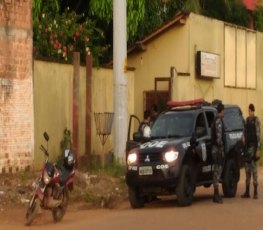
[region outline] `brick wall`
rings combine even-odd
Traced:
[[[7,172],[15,172],[31,165],[33,156],[34,137],[33,130],[34,125],[33,120],[33,93],[32,70],[32,25],[31,8],[32,0],[0,0],[0,173]]]

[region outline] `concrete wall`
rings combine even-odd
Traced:
[[[72,123],[73,107],[73,66],[64,64],[55,63],[40,61],[34,61],[34,89],[35,143],[34,166],[39,169],[43,161],[44,157],[39,148],[40,144],[45,143],[42,135],[45,130],[50,134],[49,149],[54,161],[60,153],[60,143],[63,137],[63,131],[66,127],[72,131],[73,121]],[[91,85],[92,91],[92,104],[91,113],[92,129],[91,127],[92,140],[91,153],[99,155],[113,150],[114,127],[112,126],[112,133],[108,138],[103,149],[99,137],[96,133],[96,129],[94,113],[113,112],[113,73],[112,69],[99,69],[93,68]],[[85,129],[86,107],[86,67],[80,66],[80,73],[79,108],[79,156],[85,155]],[[134,75],[132,71],[127,72],[128,84],[128,114],[134,113]]]
[[[257,52],[256,57],[257,62],[256,67],[256,89],[250,89],[229,87],[225,87],[224,80],[224,65],[225,61],[224,44],[224,22],[191,13],[186,20],[186,24],[172,27],[167,31],[146,44],[147,51],[129,55],[128,61],[128,65],[135,68],[135,87],[136,91],[135,96],[135,113],[142,117],[143,113],[143,92],[149,90],[154,90],[154,78],[162,76],[170,76],[170,67],[175,67],[178,72],[190,73],[190,76],[179,76],[175,77],[173,83],[172,98],[175,100],[187,100],[202,97],[209,101],[216,99],[221,99],[225,103],[229,103],[238,104],[242,109],[245,116],[248,116],[247,108],[249,103],[254,103],[256,107],[256,113],[261,119],[263,116],[263,106],[261,101],[263,90],[263,67],[261,63],[263,59],[263,54],[261,51],[263,47],[263,33],[256,32],[256,48]],[[220,56],[220,78],[214,79],[202,79],[196,76],[195,65],[196,52],[199,50],[219,54]]]
[[[0,172],[14,172],[31,165],[34,145],[34,140],[33,131],[34,127],[33,110],[33,97],[32,74],[32,28],[31,5],[31,0],[1,0],[0,3],[0,128]]]
[[[34,162],[38,162],[37,165],[41,165],[44,158],[44,154],[40,150],[39,146],[46,143],[43,137],[43,133],[46,131],[50,135],[49,147],[51,155],[51,159],[57,157],[60,150],[60,146],[59,144],[63,137],[63,131],[66,127],[72,131],[72,108],[73,72],[73,67],[69,65],[57,64],[49,62],[34,61],[34,105],[35,127],[35,143]]]

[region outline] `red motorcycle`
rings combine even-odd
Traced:
[[[25,219],[25,225],[31,225],[38,212],[39,207],[46,210],[51,210],[54,222],[61,221],[65,214],[68,205],[69,197],[68,192],[73,190],[73,182],[75,174],[75,159],[73,151],[67,148],[64,153],[64,157],[63,166],[61,167],[55,164],[49,163],[48,143],[49,137],[46,131],[43,135],[47,143],[47,149],[42,144],[40,149],[45,153],[46,159],[41,172],[41,176],[38,178],[34,184],[35,189],[26,212]]]

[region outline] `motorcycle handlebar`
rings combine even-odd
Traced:
[[[44,147],[42,144],[40,148],[48,158],[49,154],[45,147]]]

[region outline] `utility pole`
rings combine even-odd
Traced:
[[[126,72],[127,54],[127,48],[126,11],[126,0],[114,0],[113,3],[113,59],[114,81],[114,153],[116,157],[119,161],[123,162],[125,158],[125,151],[127,136],[127,125],[128,121],[127,114],[127,78],[125,72]]]

